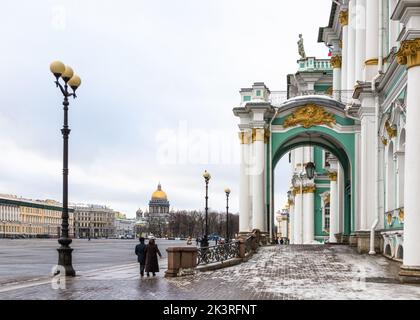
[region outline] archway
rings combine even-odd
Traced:
[[[280,159],[291,150],[307,146],[320,148],[327,151],[336,157],[342,169],[343,188],[339,190],[343,203],[343,208],[341,218],[343,227],[342,229],[343,239],[348,239],[355,230],[355,189],[356,165],[355,161],[356,153],[356,135],[359,129],[353,119],[347,117],[342,104],[330,98],[314,96],[295,98],[285,102],[283,106],[279,108],[272,123],[271,130],[269,165],[271,169],[267,178],[269,182],[266,202],[273,213],[275,202],[273,194],[274,180],[274,171]],[[273,222],[274,215],[267,217]]]

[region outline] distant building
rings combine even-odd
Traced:
[[[74,231],[76,237],[81,238],[85,238],[89,237],[96,238],[106,238],[115,235],[115,221],[117,213],[113,210],[105,206],[99,205],[92,205],[78,204],[73,206],[74,208],[74,220],[75,218]]]
[[[62,214],[62,204],[53,200],[35,200],[20,198],[14,195],[0,195],[0,237],[6,238],[25,237],[59,237],[61,232]],[[69,235],[73,237],[73,209],[69,209]]]
[[[162,190],[161,185],[159,182],[157,190],[152,194],[152,198],[149,202],[149,214],[156,215],[161,215],[163,216],[168,214],[169,212],[169,206],[170,206],[166,193]]]
[[[114,223],[114,235],[118,237],[123,236],[127,236],[131,237],[135,236],[136,219],[128,219],[124,217],[116,217]]]
[[[168,200],[167,195],[162,189],[161,184],[159,183],[156,191],[152,195],[151,199],[149,202],[149,212],[145,213],[145,218],[147,222],[147,228],[149,232],[157,236],[161,237],[167,234],[169,219],[169,210],[170,204]]]

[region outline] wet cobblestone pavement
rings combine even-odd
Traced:
[[[79,272],[79,276],[66,282],[66,289],[54,289],[51,280],[47,278],[34,283],[26,282],[11,284],[0,287],[0,299],[171,299],[175,300],[200,299],[254,299],[258,300],[265,299],[420,299],[420,285],[400,284],[395,280],[398,264],[379,256],[358,255],[353,248],[344,246],[303,245],[301,246],[282,246],[264,247],[247,262],[236,266],[215,271],[201,272],[194,275],[180,278],[163,278],[166,259],[160,260],[162,268],[157,277],[139,279],[138,264],[134,263],[88,271]]]

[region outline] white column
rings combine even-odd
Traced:
[[[249,156],[250,148],[250,133],[245,131],[239,133],[240,141],[241,145],[240,150],[240,178],[239,201],[239,211],[240,215],[239,220],[239,232],[248,232],[252,230],[249,224],[250,216],[250,205],[249,200],[250,196],[249,192],[250,182],[249,184],[250,178]]]
[[[329,239],[329,243],[336,243],[337,241],[335,236],[339,231],[338,224],[339,206],[338,208],[339,203],[338,190],[337,175],[337,171],[334,171],[329,173],[330,179],[330,220]]]
[[[293,228],[294,238],[294,244],[302,244],[303,242],[302,225],[303,219],[302,221],[303,207],[302,195],[299,190],[296,194],[295,198],[294,217],[294,224]]]
[[[416,269],[416,276],[420,276],[420,216],[419,212],[420,204],[419,188],[420,174],[419,160],[420,158],[420,131],[419,129],[420,117],[420,39],[406,40],[401,44],[401,48],[398,55],[399,62],[403,64],[407,64],[407,104],[406,127],[405,164],[405,197],[404,248],[403,269]],[[418,20],[420,26],[420,17]]]
[[[379,1],[376,0],[372,1],[368,0],[366,3],[366,42],[365,65],[365,72],[364,77],[365,81],[371,81],[377,72],[378,57],[379,33]]]
[[[333,68],[333,95],[334,99],[339,100],[340,100],[341,96],[340,94],[341,86],[341,74],[342,58],[340,55],[336,55],[331,58],[331,64]]]
[[[304,191],[303,197],[304,201],[303,226],[304,228],[303,243],[308,244],[308,243],[312,243],[314,240],[314,213],[315,215],[314,208],[314,188],[312,187],[307,187]]]
[[[265,130],[262,128],[254,128],[252,134],[253,148],[255,163],[253,163],[252,182],[253,195],[252,208],[252,229],[258,229],[261,231],[267,231],[265,223],[264,190],[264,169],[265,165],[264,144],[264,136]]]
[[[355,29],[355,82],[355,84],[357,80],[363,81],[364,77],[364,70],[366,51],[366,0],[351,0],[355,2],[355,19],[354,23]],[[376,0],[373,2],[377,2]]]
[[[347,44],[348,42],[347,55],[347,90],[354,90],[355,80],[355,42],[356,38],[355,33],[355,27],[356,23],[355,16],[355,0],[349,0],[349,11],[348,16],[349,22],[348,35],[348,39]]]
[[[338,233],[342,233],[344,230],[344,212],[345,208],[344,197],[345,190],[344,185],[344,172],[342,167],[340,163],[338,165],[337,179],[338,189],[338,217],[337,219]]]
[[[294,203],[291,203],[289,209],[289,226],[288,235],[290,244],[294,244],[294,234],[293,230],[294,226],[294,214],[295,216],[294,209]]]
[[[376,184],[375,177],[376,168],[375,157],[375,141],[377,138],[377,134],[375,131],[375,101],[373,95],[368,93],[369,94],[362,94],[360,99],[362,104],[360,113],[361,125],[361,162],[360,205],[360,230],[370,230],[376,216],[375,200],[373,196],[375,193]]]
[[[340,25],[342,26],[341,52],[342,57],[341,78],[341,90],[346,90],[347,88],[347,73],[348,65],[347,61],[348,57],[348,11],[347,9],[345,10],[341,10],[339,16]]]

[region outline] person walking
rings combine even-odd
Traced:
[[[144,275],[145,266],[146,260],[146,255],[145,251],[146,251],[145,239],[142,237],[141,236],[139,240],[140,242],[135,248],[135,254],[137,255],[139,264],[140,264],[140,274],[142,278]]]
[[[153,238],[151,239],[150,239],[145,251],[146,255],[145,270],[148,278],[151,275],[148,273],[152,272],[153,276],[156,276],[156,272],[159,272],[159,266],[157,256],[159,255],[160,259],[162,256],[159,250],[157,245],[155,243],[155,239]]]

